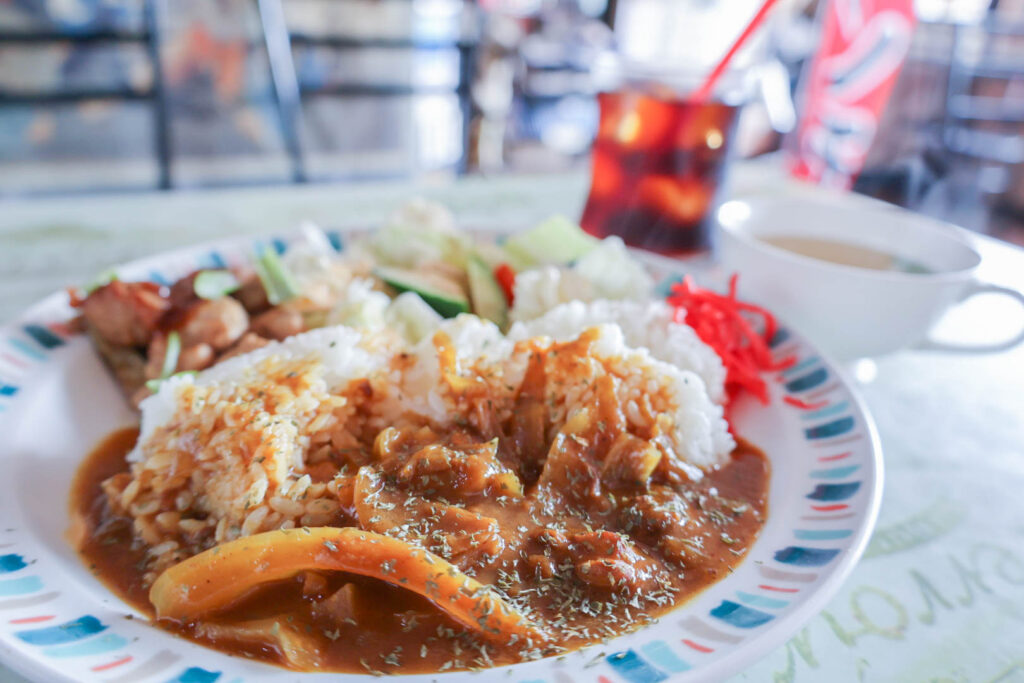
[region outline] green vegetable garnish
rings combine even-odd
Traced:
[[[238,290],[241,286],[236,277],[229,270],[204,270],[196,275],[193,286],[195,294],[202,299],[212,300],[224,297]]]
[[[192,370],[175,373],[167,378],[154,379],[148,380],[145,384],[146,388],[156,394],[163,382],[172,377],[189,376],[189,375],[193,376],[198,375],[198,371]]]
[[[527,231],[511,235],[504,243],[504,248],[512,265],[518,270],[524,270],[541,265],[567,265],[585,255],[598,245],[600,240],[584,232],[577,224],[563,216],[555,215]]]
[[[505,329],[508,322],[508,306],[505,294],[490,267],[478,256],[474,254],[467,260],[467,273],[473,312],[477,315],[496,323],[500,328]]]
[[[176,369],[181,350],[181,342],[180,337],[177,331],[173,331],[167,337],[167,346],[160,376],[160,380],[165,379],[173,375]]]
[[[276,251],[271,247],[265,247],[255,260],[254,264],[257,274],[261,281],[271,304],[276,305],[298,296],[301,292],[293,276],[280,259]]]
[[[173,331],[167,335],[167,345],[160,377],[156,379],[149,380],[144,384],[151,392],[156,393],[162,383],[171,377],[198,373],[195,371],[184,371],[175,373],[175,371],[181,351],[181,342],[179,332]]]
[[[419,295],[423,300],[442,316],[449,318],[470,311],[470,302],[461,286],[452,280],[434,273],[418,271],[396,267],[377,266],[372,273],[399,292],[412,291]]]
[[[85,293],[90,294],[96,290],[110,283],[119,279],[115,269],[107,269],[99,274],[84,287]]]

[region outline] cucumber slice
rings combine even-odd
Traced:
[[[373,270],[374,275],[400,292],[410,291],[416,293],[428,304],[443,317],[450,318],[470,310],[469,300],[462,288],[450,280],[432,273],[426,273],[404,268],[380,266]]]
[[[509,257],[503,247],[495,243],[480,241],[474,245],[475,255],[487,265],[492,270],[500,264],[509,261]]]
[[[519,271],[540,265],[566,265],[578,259],[590,251],[599,243],[598,239],[586,233],[577,225],[563,216],[557,215],[546,220],[529,230],[509,237],[504,244],[504,248]]]
[[[504,331],[508,321],[508,307],[504,293],[488,265],[477,255],[472,255],[467,262],[467,272],[472,303],[474,313],[497,324]]]

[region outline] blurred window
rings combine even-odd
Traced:
[[[455,172],[464,167],[468,87],[477,17],[472,0],[23,0],[0,2],[0,195],[33,192],[231,185],[313,179],[394,176],[436,171]]]
[[[155,105],[153,56],[142,0],[95,0],[91,2],[45,2],[38,0],[0,3],[0,194],[91,189],[152,188],[160,182],[157,114]]]

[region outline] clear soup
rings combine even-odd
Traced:
[[[929,268],[915,261],[864,246],[836,240],[815,237],[776,235],[757,236],[760,241],[802,256],[837,264],[873,270],[922,274],[932,272]]]

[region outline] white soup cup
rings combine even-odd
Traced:
[[[717,254],[726,270],[739,273],[739,288],[742,296],[767,307],[841,361],[881,355],[909,347],[958,352],[989,352],[1005,350],[1024,342],[1024,329],[1013,338],[985,344],[953,344],[931,339],[929,333],[943,314],[953,305],[975,295],[992,292],[1015,298],[1024,308],[1024,296],[1018,291],[977,280],[975,272],[982,259],[961,229],[881,203],[832,201],[804,196],[795,198],[760,196],[726,202],[719,208],[716,241]],[[882,271],[838,264],[800,255],[759,240],[771,236],[801,237],[831,240],[871,248],[925,267],[926,273]]]

